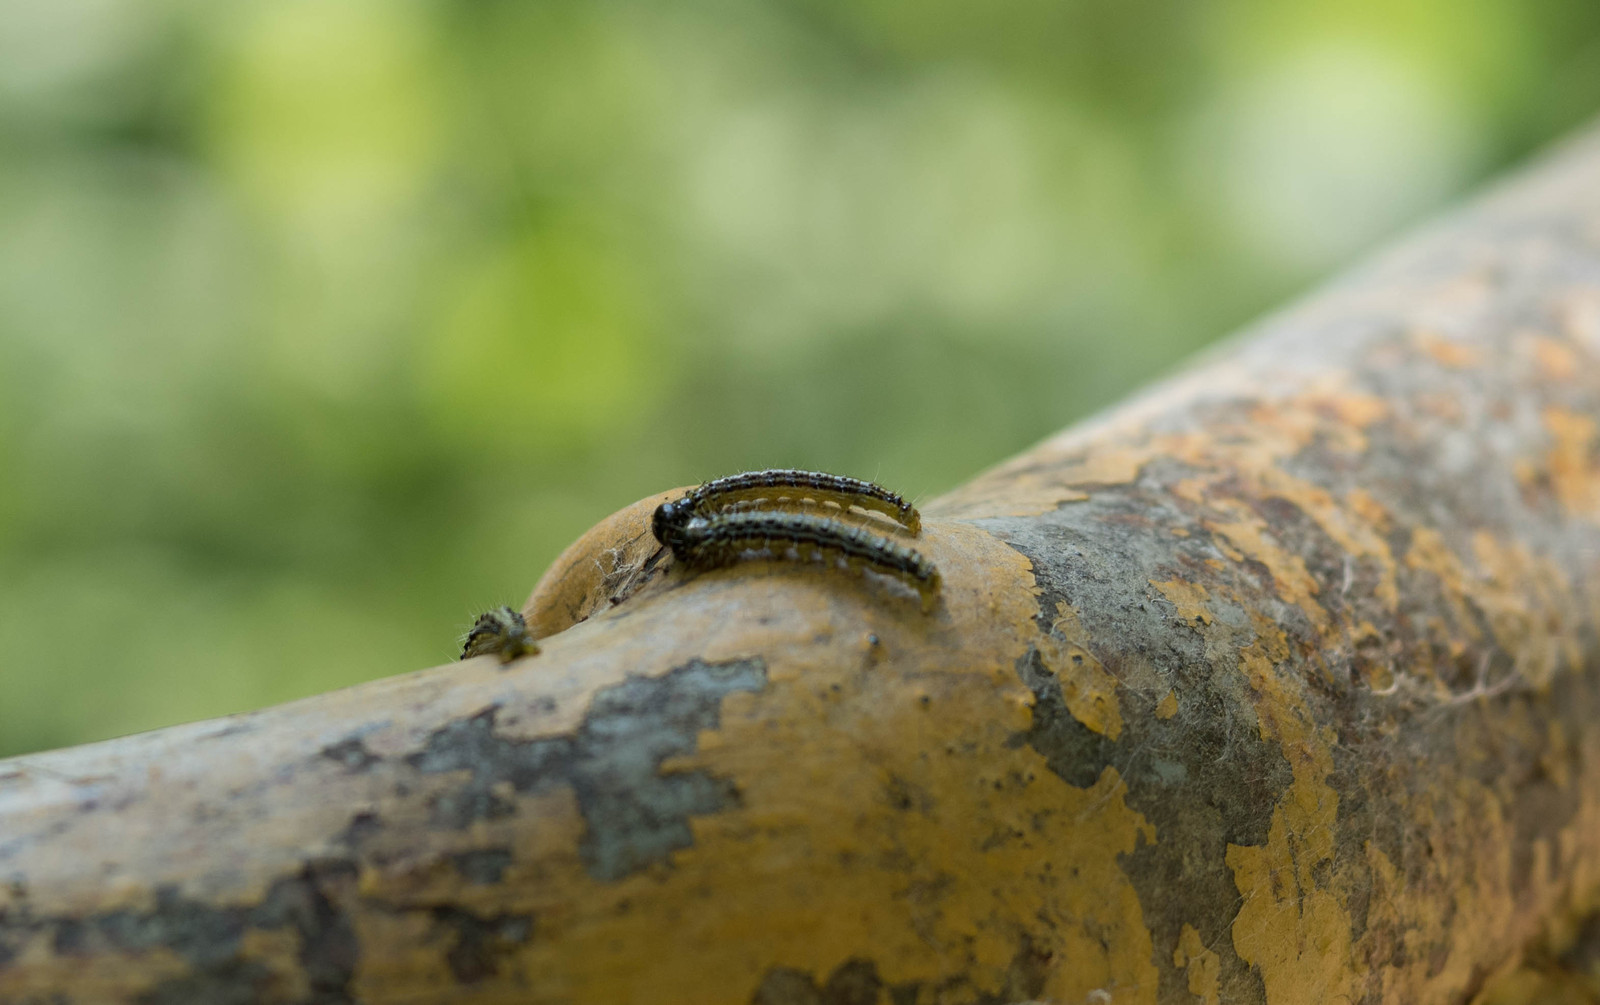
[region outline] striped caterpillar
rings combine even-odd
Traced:
[[[548,637],[614,607],[647,586],[666,566],[662,561],[669,549],[688,570],[733,564],[748,551],[764,551],[778,559],[808,560],[818,556],[901,579],[915,587],[930,609],[938,591],[938,571],[921,556],[896,543],[901,535],[920,533],[920,515],[899,495],[869,482],[822,473],[781,469],[744,473],[708,482],[697,487],[648,497],[606,518],[567,549],[543,575],[524,608],[529,639]],[[788,514],[799,522],[780,524],[759,541],[747,536],[751,528],[730,519],[739,515]],[[517,637],[501,615],[501,627],[489,626],[481,648],[468,651],[502,653],[500,639]],[[851,510],[855,507],[885,515],[899,524],[895,527]],[[745,547],[734,544],[737,534],[746,534]],[[806,555],[797,547],[814,538]],[[827,509],[806,503],[826,503],[839,509]],[[890,535],[886,538],[872,532],[878,527]]]
[[[478,655],[495,654],[503,665],[521,656],[537,654],[540,650],[533,640],[523,615],[507,606],[501,606],[481,614],[463,639],[463,649],[460,659],[464,660]]]
[[[676,561],[693,570],[730,566],[751,554],[779,559],[793,555],[799,561],[819,561],[896,577],[919,594],[924,612],[931,611],[936,603],[942,579],[936,567],[917,552],[859,525],[807,513],[726,510],[679,521],[663,520],[659,509],[654,526],[658,539],[671,550]]]
[[[782,500],[833,502],[846,512],[852,506],[881,513],[898,522],[913,536],[920,532],[921,521],[919,512],[900,495],[871,482],[823,473],[791,469],[771,469],[739,474],[707,482],[677,499],[662,505],[655,511],[652,527],[658,540],[667,541],[663,534],[673,525],[680,525],[724,510],[767,509]]]

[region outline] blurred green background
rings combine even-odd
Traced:
[[[786,0],[660,4],[629,0],[188,2],[184,0],[0,0],[0,755],[65,744],[243,709],[447,660],[477,609],[523,599],[550,558],[596,519],[647,493],[748,467],[804,466],[869,477],[924,499],[1098,408],[1600,110],[1600,7],[1591,0],[1368,0],[1357,2],[1117,0]]]

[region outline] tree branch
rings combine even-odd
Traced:
[[[641,507],[605,523],[566,555],[531,612],[550,631],[540,653],[503,667],[487,656],[249,714],[0,762],[0,999],[9,1002],[451,1002],[847,1005],[1020,1002],[1467,1002],[1497,980],[1501,1002],[1579,986],[1600,859],[1600,443],[1600,137],[1592,134],[1482,202],[1124,407],[1042,444],[929,506],[915,547],[939,567],[944,588],[931,615],[889,581],[791,562],[641,576]]]

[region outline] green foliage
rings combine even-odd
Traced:
[[[644,494],[749,467],[806,466],[869,477],[924,499],[1115,397],[1577,122],[1600,102],[1600,8],[1583,0],[1409,0],[1394,2],[809,0],[759,4],[350,0],[201,4],[173,0],[0,0],[0,463],[0,755],[256,706],[450,658],[473,613],[522,598],[558,550],[602,515]]]

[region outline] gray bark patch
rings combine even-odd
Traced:
[[[320,755],[341,765],[351,772],[360,772],[379,762],[380,758],[369,751],[359,737],[352,737],[338,743],[325,747],[320,751]]]
[[[512,860],[511,852],[505,848],[492,848],[460,853],[451,856],[452,862],[456,869],[468,882],[483,885],[499,882]]]
[[[473,984],[498,975],[503,960],[531,937],[533,926],[532,916],[527,914],[507,914],[483,917],[455,908],[437,908],[432,912],[436,921],[453,930],[455,943],[445,956],[453,974],[462,984]]]
[[[301,941],[298,959],[308,992],[299,1005],[347,1005],[354,1001],[349,988],[360,952],[352,924],[323,887],[353,878],[356,868],[344,859],[310,863],[297,875],[276,881],[261,901],[253,906],[223,908],[186,898],[170,887],[158,890],[155,907],[148,911],[119,910],[80,918],[41,919],[30,927],[50,930],[55,954],[67,957],[92,957],[110,950],[134,955],[164,949],[186,960],[193,972],[163,982],[138,998],[139,1005],[229,1005],[257,1000],[280,979],[266,967],[240,957],[242,937],[249,929],[293,930]]]
[[[820,981],[809,972],[789,967],[769,968],[751,999],[751,1005],[883,1005],[886,994],[889,1005],[914,1005],[919,1001],[936,1001],[959,1005],[1018,1005],[1041,994],[1050,972],[1058,963],[1053,954],[1039,950],[1025,934],[999,989],[977,988],[965,977],[958,974],[937,982],[912,982],[890,985],[882,980],[872,959],[852,956]]]
[[[212,970],[166,981],[139,998],[138,1005],[194,1005],[201,1002],[207,1005],[248,1005],[269,999],[278,980],[271,970],[258,962],[229,960]]]
[[[821,986],[809,973],[791,968],[774,968],[766,974],[752,1001],[752,1005],[878,1005],[883,984],[874,962],[854,957],[840,965]]]
[[[1167,720],[1155,717],[1153,698],[1118,689],[1125,727],[1116,741],[1083,726],[1065,705],[1060,683],[1032,649],[1017,662],[1017,673],[1035,695],[1032,727],[1015,739],[1041,753],[1052,772],[1079,789],[1093,785],[1106,767],[1115,767],[1128,786],[1124,799],[1154,825],[1160,840],[1154,845],[1142,843],[1120,863],[1146,906],[1161,984],[1159,1000],[1184,1000],[1187,976],[1171,963],[1183,922],[1192,923],[1219,955],[1224,1001],[1264,1001],[1261,979],[1232,950],[1231,927],[1240,899],[1225,855],[1228,844],[1265,844],[1273,807],[1293,778],[1280,748],[1261,739],[1252,711],[1235,698],[1243,686],[1237,671],[1219,666],[1197,633],[1173,624],[1168,604],[1152,596],[1149,580],[1171,578],[1163,569],[1170,556],[1157,551],[1128,515],[1181,524],[1181,515],[1162,512],[1170,497],[1134,487],[1113,490],[1036,521],[994,521],[986,526],[1031,560],[1041,593],[1039,624],[1051,632],[1060,602],[1077,608],[1090,637],[1106,642],[1093,653],[1118,678],[1134,663],[1155,669],[1181,697],[1183,712]],[[1237,632],[1237,644],[1248,644],[1254,636],[1246,627]]]
[[[508,816],[516,811],[503,792],[534,793],[565,785],[573,790],[587,826],[580,851],[590,875],[609,882],[668,859],[672,851],[692,845],[688,817],[714,813],[737,804],[738,792],[730,781],[696,771],[662,772],[660,766],[667,758],[695,752],[699,732],[719,726],[721,699],[735,691],[760,692],[767,684],[765,663],[755,659],[716,663],[693,660],[660,677],[635,677],[595,693],[584,721],[573,734],[529,741],[495,736],[495,708],[435,731],[425,748],[406,760],[421,772],[469,771],[471,777],[432,805],[434,825],[462,830],[477,820]]]

